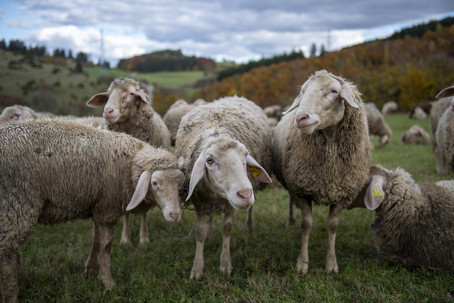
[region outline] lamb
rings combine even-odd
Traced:
[[[378,147],[382,147],[390,141],[392,133],[391,129],[385,121],[383,116],[374,103],[366,103],[365,106],[367,113],[367,121],[369,129],[369,135],[379,135],[379,143]]]
[[[206,104],[206,102],[202,99],[197,99],[193,104],[189,104],[183,99],[178,100],[171,106],[163,117],[163,120],[169,130],[171,139],[171,144],[175,146],[175,140],[178,129],[182,116],[194,108],[198,106]]]
[[[430,136],[421,126],[417,125],[413,125],[409,130],[403,133],[400,139],[400,143],[405,144],[420,144],[425,145],[430,143]]]
[[[438,123],[437,128],[435,133],[436,143],[435,142],[436,167],[438,173],[445,173],[449,168],[449,171],[454,172],[454,141],[453,137],[454,133],[454,99],[453,97],[449,106],[443,113]],[[436,97],[446,97],[454,95],[454,88],[450,87],[443,90]]]
[[[173,154],[161,148],[155,148],[142,141],[125,134],[120,134],[99,130],[70,121],[56,120],[28,120],[30,121],[9,123],[0,127],[0,166],[2,170],[0,177],[0,187],[2,194],[0,209],[0,270],[1,284],[4,301],[16,301],[18,291],[16,273],[20,246],[38,223],[50,224],[66,222],[75,219],[92,217],[94,222],[93,241],[91,251],[85,265],[86,273],[96,268],[98,249],[100,254],[100,261],[98,278],[108,290],[116,285],[110,274],[111,243],[113,235],[113,226],[124,213],[131,210],[142,212],[156,205],[161,209],[165,219],[170,222],[177,222],[180,218],[180,209],[178,197],[178,187],[182,181],[183,175]]]
[[[186,205],[193,204],[196,212],[196,250],[190,279],[198,279],[203,276],[204,261],[203,254],[204,242],[209,232],[214,215],[224,214],[222,224],[223,242],[220,260],[220,271],[230,276],[232,269],[230,251],[230,238],[234,210],[249,210],[254,202],[254,190],[259,189],[259,181],[270,184],[271,180],[266,170],[271,171],[271,130],[267,123],[266,117],[261,108],[245,98],[235,96],[222,98],[206,105],[197,107],[182,117],[176,138],[176,148],[175,152],[182,170],[186,177],[180,193],[182,197],[186,196]]]
[[[170,133],[159,114],[154,111],[151,105],[147,95],[140,87],[138,82],[132,79],[126,78],[117,78],[110,85],[107,92],[97,94],[87,101],[87,105],[93,107],[104,106],[103,116],[106,120],[108,129],[117,132],[123,132],[131,135],[148,143],[153,146],[158,147],[170,148]],[[123,221],[123,230],[121,240],[121,244],[131,244],[131,234],[129,224],[129,214],[126,214]],[[139,235],[141,244],[149,242],[148,230],[146,220],[146,212],[141,215],[141,222]]]
[[[406,170],[398,168],[393,171],[388,170],[379,165],[373,165],[370,170],[370,176],[366,185],[355,201],[355,205],[365,207],[376,212],[376,218],[373,224],[375,245],[381,257],[390,262],[397,263],[412,267],[421,267],[444,268],[454,272],[454,180],[441,181],[434,183],[425,183],[417,184]]]
[[[397,102],[393,101],[389,101],[385,103],[382,108],[381,111],[383,115],[387,115],[388,114],[397,112],[398,106]]]
[[[303,85],[299,94],[274,130],[272,145],[275,176],[289,192],[289,224],[293,221],[293,204],[301,208],[302,218],[302,246],[297,262],[298,273],[307,274],[309,265],[308,244],[312,221],[311,207],[312,203],[329,206],[330,210],[327,220],[328,242],[328,251],[326,261],[326,272],[337,274],[338,268],[335,250],[335,240],[337,227],[342,210],[351,204],[367,180],[370,163],[370,148],[366,112],[359,92],[353,84],[324,70],[320,70],[311,75]]]

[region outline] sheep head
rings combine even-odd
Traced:
[[[219,138],[210,142],[201,152],[194,164],[191,174],[188,195],[186,201],[190,198],[196,185],[203,179],[207,187],[222,198],[227,199],[236,210],[247,210],[254,202],[254,196],[252,184],[248,178],[248,172],[252,173],[254,177],[263,182],[270,183],[271,179],[267,173],[248,152],[245,146],[233,139]]]
[[[148,104],[150,104],[148,97],[144,91],[140,88],[138,83],[134,79],[121,78],[113,80],[107,92],[100,93],[93,96],[87,103],[88,106],[93,107],[97,107],[104,106],[103,116],[110,125],[117,122],[123,122],[134,116],[141,102]]]
[[[19,120],[23,121],[36,117],[36,115],[30,108],[18,105],[13,105],[15,106],[6,107],[2,112],[0,116],[0,124]]]
[[[350,107],[359,108],[358,101],[355,96],[354,89],[352,85],[341,78],[333,75],[323,70],[317,72],[308,79],[303,85],[299,94],[290,107],[284,114],[296,109],[295,120],[295,125],[303,134],[308,135],[312,134],[315,130],[319,130],[335,126],[341,121],[344,116],[345,106],[345,101]]]
[[[160,170],[152,172],[147,170],[143,171],[139,178],[135,191],[131,200],[126,209],[128,211],[132,210],[138,206],[145,198],[148,192],[151,191],[153,199],[161,210],[165,219],[170,222],[179,222],[181,215],[178,193],[179,186],[182,182],[184,177],[182,171],[175,169],[168,169],[166,170]]]

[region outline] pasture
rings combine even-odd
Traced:
[[[92,220],[81,220],[52,226],[38,225],[22,248],[22,260],[25,271],[32,282],[28,285],[20,284],[20,302],[370,302],[454,302],[454,275],[448,271],[428,268],[407,268],[386,262],[379,257],[374,245],[371,224],[374,220],[374,213],[365,209],[356,209],[343,212],[337,234],[336,249],[340,273],[335,276],[324,274],[324,261],[327,247],[326,220],[328,207],[313,207],[314,222],[309,245],[310,262],[308,276],[298,276],[296,272],[296,260],[299,253],[301,240],[300,216],[297,211],[297,223],[293,226],[287,226],[287,192],[277,184],[257,193],[254,208],[255,231],[248,233],[245,228],[246,212],[235,212],[231,243],[233,273],[231,278],[225,277],[219,270],[222,235],[219,226],[221,217],[215,218],[215,236],[205,244],[205,269],[203,279],[196,281],[189,279],[195,248],[195,211],[186,209],[180,222],[172,225],[164,221],[160,211],[156,210],[149,212],[150,244],[138,245],[139,216],[131,216],[134,245],[128,247],[120,246],[121,222],[115,226],[111,270],[118,287],[106,293],[94,272],[85,279],[83,273],[91,242]],[[420,146],[399,144],[400,135],[414,124],[420,125],[430,133],[430,119],[418,121],[410,120],[406,114],[393,114],[385,117],[393,132],[391,142],[383,148],[375,148],[372,153],[372,163],[379,163],[390,170],[400,166],[409,171],[418,182],[454,179],[454,174],[437,175],[435,171],[435,158],[431,145]]]

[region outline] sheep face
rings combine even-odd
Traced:
[[[20,106],[13,106],[5,108],[0,116],[0,124],[3,123],[11,122],[19,120],[24,121],[33,118],[33,116],[31,112],[28,108]]]
[[[358,109],[358,105],[350,85],[325,71],[319,71],[312,77],[308,79],[302,87],[300,94],[295,100],[286,113],[296,108],[294,125],[300,130],[302,134],[309,135],[315,131],[333,127],[339,123],[344,116],[345,106],[344,101]]]
[[[179,185],[182,183],[184,177],[182,172],[176,169],[169,169],[154,172],[144,171],[140,177],[133,196],[129,204],[126,209],[128,211],[133,209],[141,203],[150,190],[153,197],[153,199],[161,210],[166,221],[171,222],[179,222],[181,215],[178,194]]]
[[[254,196],[252,184],[248,178],[248,171],[251,171],[258,180],[269,183],[271,180],[266,172],[248,153],[246,148],[243,144],[233,141],[227,141],[227,144],[212,144],[201,152],[192,170],[188,196],[186,200],[190,198],[195,187],[200,180],[204,178],[205,183],[212,192],[229,201],[233,208],[237,210],[247,210],[254,202]]]
[[[126,79],[122,79],[118,80],[115,80],[111,85],[108,92],[101,93],[94,96],[87,102],[87,105],[93,107],[104,106],[103,116],[110,125],[119,122],[125,122],[135,115],[141,101],[150,104],[150,103],[145,93],[143,92],[135,81]]]

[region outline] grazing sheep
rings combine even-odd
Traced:
[[[355,206],[364,206],[376,212],[376,218],[373,225],[375,245],[381,257],[388,261],[402,264],[406,266],[445,268],[454,272],[454,180],[417,184],[405,170],[398,168],[393,171],[388,170],[378,165],[371,167],[369,180],[355,202]]]
[[[449,171],[454,172],[454,98],[452,98],[449,106],[445,110],[439,120],[436,132],[435,131],[436,144],[435,142],[436,168],[438,173],[445,173],[449,168]],[[451,87],[440,92],[436,97],[446,97],[454,95],[454,89]]]
[[[342,78],[322,70],[312,75],[303,85],[300,93],[274,130],[272,149],[276,177],[289,192],[289,224],[293,221],[293,204],[301,208],[302,218],[302,246],[297,262],[297,269],[300,274],[307,274],[309,261],[308,249],[309,237],[312,224],[311,206],[313,202],[317,204],[331,206],[327,221],[328,241],[329,245],[326,261],[326,273],[339,273],[335,251],[335,240],[340,214],[355,198],[367,180],[370,163],[370,146],[365,108],[356,87]]]
[[[397,102],[393,101],[389,101],[384,104],[381,110],[381,113],[384,115],[397,112],[398,108],[398,106]]]
[[[193,104],[189,104],[183,99],[178,100],[171,106],[163,117],[163,120],[169,130],[171,138],[171,144],[175,146],[175,140],[178,129],[181,119],[185,114],[193,109],[198,106],[206,104],[205,100],[197,99]]]
[[[197,279],[203,275],[204,261],[203,254],[204,242],[210,230],[213,216],[224,213],[222,224],[223,242],[220,263],[220,270],[230,276],[232,269],[230,251],[230,237],[234,210],[248,210],[254,202],[254,189],[259,189],[259,181],[268,183],[272,182],[266,171],[271,168],[271,130],[262,109],[247,99],[235,96],[226,97],[196,108],[183,116],[176,138],[176,148],[175,152],[181,168],[186,176],[184,184],[180,193],[182,197],[186,195],[186,201],[193,204],[196,212],[196,249],[193,266],[190,277]],[[248,177],[252,177],[252,185]]]
[[[383,116],[374,103],[366,103],[365,106],[367,114],[367,121],[370,135],[379,135],[379,143],[378,147],[382,147],[390,141],[392,133],[391,129],[385,121]]]
[[[404,132],[400,139],[400,143],[407,144],[421,144],[425,145],[430,143],[430,136],[421,126],[417,125],[413,125],[408,131]]]
[[[18,293],[17,280],[17,270],[21,272],[19,256],[19,249],[31,232],[34,226],[40,223],[48,224],[61,223],[80,218],[92,218],[94,222],[93,241],[91,251],[84,267],[87,273],[96,268],[99,249],[99,271],[98,278],[104,285],[107,290],[115,286],[110,271],[111,247],[114,225],[125,212],[136,208],[135,211],[144,211],[157,204],[167,221],[176,222],[180,217],[180,210],[178,198],[178,188],[184,175],[177,168],[178,164],[175,155],[165,150],[152,147],[144,142],[125,134],[117,134],[96,129],[70,121],[56,120],[28,120],[30,121],[9,123],[0,127],[0,189],[1,193],[0,212],[0,280],[4,302],[16,302]]]
[[[52,117],[55,116],[49,113],[40,113],[36,112],[30,108],[25,106],[18,105],[15,105],[4,108],[0,116],[0,124],[2,124],[19,120],[24,121],[29,119],[46,118]]]
[[[427,118],[428,115],[430,115],[431,107],[432,109],[433,102],[422,102],[412,108],[409,114],[409,118],[413,119],[420,120]]]
[[[444,89],[439,92],[436,97],[438,100],[433,105],[430,114],[431,129],[433,137],[432,141],[433,149],[435,152],[437,148],[436,136],[435,136],[439,121],[444,112],[450,105],[453,98],[452,95],[454,95],[454,86],[451,86]]]
[[[104,106],[103,117],[106,119],[109,130],[117,132],[123,132],[131,135],[148,143],[153,146],[158,147],[170,148],[170,133],[159,114],[154,111],[151,105],[147,95],[140,87],[138,82],[132,79],[126,78],[117,78],[110,85],[107,92],[100,93],[92,97],[87,103],[88,106],[95,107]],[[131,234],[129,224],[129,214],[126,214],[123,221],[123,230],[121,239],[121,243],[126,244],[131,244]],[[149,242],[148,230],[146,220],[146,212],[141,215],[141,223],[139,236],[141,244]]]
[[[264,112],[267,117],[271,118],[275,118],[279,121],[282,116],[282,106],[277,104],[269,106],[268,106],[263,109]]]

